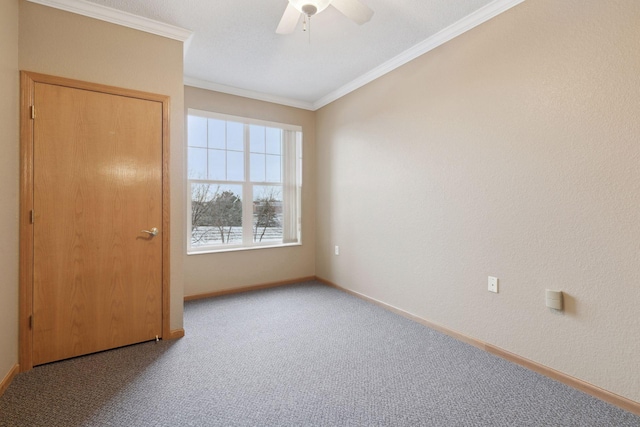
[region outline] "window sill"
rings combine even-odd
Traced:
[[[295,242],[297,243],[292,243],[269,245],[259,245],[248,247],[241,247],[219,248],[213,248],[209,247],[201,249],[192,249],[187,251],[187,256],[196,255],[218,253],[224,253],[242,251],[260,250],[267,249],[289,247],[302,246],[302,242]]]

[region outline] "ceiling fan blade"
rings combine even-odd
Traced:
[[[287,6],[284,13],[276,30],[276,34],[289,34],[296,30],[295,29],[297,25],[301,15],[299,11],[289,2]]]
[[[333,6],[346,16],[352,20],[360,25],[364,24],[370,20],[374,13],[372,9],[367,6],[363,4],[358,0],[334,0],[330,3]]]

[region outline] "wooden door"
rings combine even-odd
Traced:
[[[162,234],[163,216],[163,106],[161,102],[59,85],[36,82],[34,92],[35,117],[33,123],[33,282],[32,361],[36,365],[162,337],[163,253]],[[157,237],[145,232],[155,227],[160,229]]]

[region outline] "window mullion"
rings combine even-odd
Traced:
[[[252,231],[253,227],[253,187],[250,182],[250,133],[248,124],[244,124],[244,138],[243,142],[244,152],[244,169],[243,200],[242,204],[243,212],[242,218],[243,240],[243,245],[248,246],[253,244],[253,235]]]

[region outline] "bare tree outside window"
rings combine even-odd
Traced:
[[[234,229],[242,226],[242,201],[238,194],[230,189],[223,189],[220,185],[204,184],[193,184],[192,189],[192,202],[191,206],[192,216],[192,244],[203,243],[218,241],[222,243],[231,243],[235,240]]]
[[[210,223],[210,218],[209,205],[212,198],[210,192],[211,184],[195,184],[191,186],[191,214],[192,244],[196,244],[206,239],[208,226]]]
[[[281,234],[282,200],[281,191],[279,187],[261,187],[263,191],[258,197],[254,199],[254,242],[262,242],[268,229],[277,229],[276,232]]]
[[[240,197],[233,192],[228,191],[217,192],[211,203],[211,207],[212,223],[219,231],[222,243],[229,243],[231,240],[231,235],[233,227],[242,227],[242,203]]]

